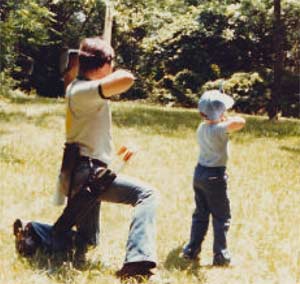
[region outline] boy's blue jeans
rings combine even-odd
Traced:
[[[198,164],[195,169],[194,174],[193,183],[196,207],[192,217],[192,222],[190,240],[184,249],[184,253],[192,259],[197,257],[201,250],[201,245],[207,232],[209,223],[209,216],[212,216],[214,238],[213,247],[214,255],[218,254],[227,255],[228,257],[226,235],[229,228],[231,215],[230,214],[230,206],[227,194],[227,182],[226,167],[205,167]]]

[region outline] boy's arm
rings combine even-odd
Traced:
[[[107,76],[102,79],[99,88],[100,95],[101,93],[104,98],[108,98],[114,95],[116,95],[126,91],[133,85],[135,78],[131,72],[124,70],[118,70],[114,72]]]
[[[232,133],[230,132],[234,132],[240,130],[244,127],[246,122],[244,118],[236,116],[234,117],[228,117],[224,122],[226,126],[227,132]]]

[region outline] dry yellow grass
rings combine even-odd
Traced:
[[[188,240],[192,212],[194,207],[191,183],[198,150],[195,140],[195,130],[198,123],[198,116],[195,110],[169,109],[132,103],[112,103],[114,125],[113,134],[116,147],[125,144],[133,144],[139,146],[140,151],[123,173],[145,180],[155,186],[160,195],[160,205],[157,213],[158,229],[157,242],[161,283],[184,284],[200,283],[221,284],[255,284],[300,284],[300,171],[300,120],[284,120],[274,124],[261,117],[247,116],[248,124],[245,130],[232,136],[231,157],[228,167],[231,205],[233,218],[229,236],[229,244],[233,257],[233,267],[224,269],[210,267],[212,256],[212,231],[208,233],[201,255],[200,265],[187,263],[178,257],[183,243]],[[58,217],[62,209],[53,206],[51,202],[57,173],[61,159],[64,131],[64,106],[62,100],[29,99],[17,99],[12,102],[8,100],[0,102],[0,180],[1,186],[0,209],[1,216],[0,233],[0,283],[6,284],[63,283],[121,283],[114,276],[114,271],[122,265],[132,208],[118,205],[103,203],[102,210],[101,244],[98,248],[89,252],[90,265],[86,270],[80,271],[66,265],[57,267],[37,256],[32,262],[19,258],[15,252],[11,225],[16,217],[51,223]]]

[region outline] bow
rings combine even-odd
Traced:
[[[105,20],[103,36],[104,40],[111,45],[112,33],[113,15],[113,3],[109,0],[105,0],[106,7],[105,16]]]

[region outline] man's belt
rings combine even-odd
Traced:
[[[93,177],[89,180],[87,184],[80,189],[73,197],[69,198],[68,203],[64,210],[62,214],[55,223],[53,227],[53,232],[54,236],[58,236],[62,233],[66,233],[75,225],[80,225],[82,221],[87,215],[90,211],[99,202],[99,198],[101,194],[105,192],[113,182],[116,177],[116,174],[108,168],[98,167],[100,168],[94,169]],[[87,157],[86,161],[91,161],[91,159]]]
[[[107,164],[103,162],[100,160],[91,158],[87,156],[80,156],[79,159],[80,162],[83,161],[91,162],[94,165],[101,167],[107,168]]]

